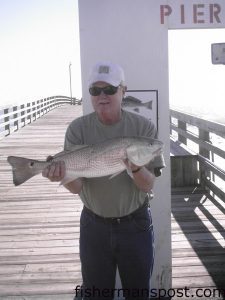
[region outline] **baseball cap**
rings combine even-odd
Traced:
[[[96,82],[101,81],[108,83],[114,86],[119,86],[122,82],[122,85],[125,81],[125,78],[123,69],[117,64],[110,62],[97,62],[93,67],[90,73],[89,80],[89,86],[90,86]]]

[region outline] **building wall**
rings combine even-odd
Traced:
[[[115,0],[111,1],[107,0],[79,0],[80,33],[81,59],[84,114],[88,113],[92,111],[87,85],[89,72],[92,65],[99,60],[108,60],[119,63],[124,69],[126,78],[126,83],[129,90],[158,90],[158,107],[159,139],[165,143],[164,152],[167,167],[164,169],[163,174],[157,181],[154,190],[155,196],[152,202],[152,209],[155,232],[156,248],[155,266],[152,278],[152,288],[160,288],[169,289],[171,286],[171,215],[170,176],[169,145],[169,112],[168,89],[168,35],[167,24],[160,24],[160,15],[158,1],[141,0]]]

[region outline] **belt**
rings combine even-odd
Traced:
[[[84,205],[83,210],[93,216],[98,220],[106,222],[113,223],[115,222],[118,223],[131,220],[133,218],[143,209],[149,206],[149,201],[147,198],[145,201],[139,208],[128,215],[123,216],[119,217],[103,217],[96,214],[89,209],[85,206]]]

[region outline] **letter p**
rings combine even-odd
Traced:
[[[172,12],[172,8],[168,5],[160,5],[160,16],[161,24],[164,24],[165,22],[165,17],[169,16]]]

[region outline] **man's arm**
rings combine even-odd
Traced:
[[[132,173],[134,182],[139,189],[147,193],[151,191],[154,185],[155,179],[155,175],[145,167],[142,167],[139,169],[137,166]],[[138,171],[136,172],[134,171],[138,168]]]
[[[127,160],[124,162],[128,168],[129,169],[131,170],[134,182],[139,189],[147,193],[151,191],[154,185],[155,179],[155,175],[149,170],[145,167],[144,166],[142,167],[137,166]]]

